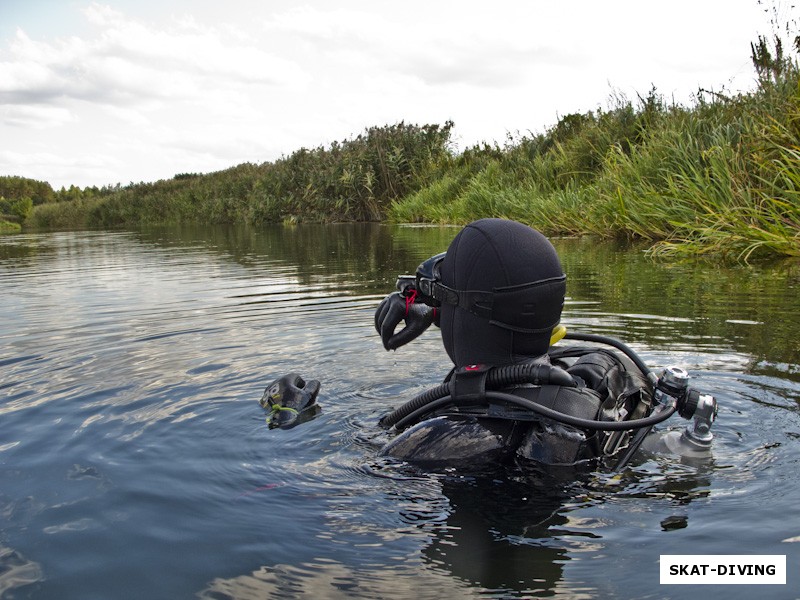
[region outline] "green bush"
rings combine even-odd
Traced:
[[[41,227],[109,226],[168,222],[261,223],[313,221],[394,221],[462,224],[481,217],[507,217],[530,224],[548,234],[582,234],[650,240],[652,253],[663,255],[713,253],[747,258],[759,253],[800,256],[800,72],[794,60],[762,38],[750,48],[759,83],[753,92],[730,97],[700,92],[691,108],[667,103],[654,89],[634,102],[617,95],[609,108],[566,115],[546,132],[507,138],[505,145],[482,143],[455,154],[449,141],[453,124],[420,126],[402,123],[369,129],[355,138],[312,149],[303,148],[272,163],[242,165],[207,175],[181,174],[170,180],[119,187],[63,190],[48,195],[49,186],[18,178],[0,178],[0,188],[10,200],[0,200],[0,213],[27,217],[26,225]]]

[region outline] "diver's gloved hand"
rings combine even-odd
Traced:
[[[424,304],[415,302],[413,297],[405,297],[399,292],[394,292],[385,298],[378,307],[375,314],[375,328],[380,335],[385,349],[394,350],[418,337],[433,323],[437,321],[438,313],[435,309]],[[401,321],[405,321],[405,327],[395,334],[395,328]]]

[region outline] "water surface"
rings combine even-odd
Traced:
[[[800,598],[800,513],[798,509],[800,446],[800,270],[796,264],[727,267],[705,263],[654,264],[639,251],[585,240],[554,240],[568,275],[567,328],[617,336],[629,342],[654,369],[675,363],[690,370],[696,386],[718,398],[720,409],[712,460],[693,462],[670,456],[641,456],[622,473],[506,472],[484,476],[422,471],[378,457],[377,451],[388,438],[376,423],[387,411],[440,380],[450,367],[435,330],[395,353],[384,352],[372,325],[374,308],[400,273],[412,271],[421,260],[445,249],[458,229],[341,225],[259,229],[187,227],[111,232],[28,233],[0,237],[0,598],[237,598],[292,597],[435,598],[447,597],[676,598],[702,593],[706,598]],[[786,554],[788,586],[659,586],[659,554]],[[268,382],[292,370],[322,382],[319,416],[291,430],[269,430],[258,400]]]

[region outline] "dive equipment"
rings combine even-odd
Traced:
[[[656,377],[642,359],[638,355],[634,350],[624,343],[617,339],[602,335],[567,331],[564,337],[565,339],[598,343],[611,346],[623,352],[627,357],[631,359],[641,372],[654,386],[658,378]]]
[[[429,306],[437,308],[445,304],[459,307],[479,317],[487,319],[491,324],[512,331],[531,334],[549,332],[559,323],[563,304],[552,304],[553,297],[563,297],[566,289],[566,274],[521,284],[495,287],[491,291],[454,289],[441,283],[440,268],[447,253],[440,253],[426,260],[418,266],[415,276],[404,275],[397,278],[396,287],[404,296],[415,294],[415,299]]]
[[[468,453],[469,440],[458,437],[464,423],[475,423],[491,435],[503,435],[520,458],[541,459],[547,464],[568,464],[583,457],[618,460],[617,469],[625,465],[654,426],[676,413],[694,421],[680,437],[694,448],[707,448],[713,436],[710,429],[716,415],[716,400],[691,389],[687,371],[671,366],[659,377],[624,342],[601,335],[568,332],[559,324],[566,294],[566,277],[556,250],[545,236],[524,224],[503,219],[479,219],[460,230],[446,251],[421,262],[414,275],[399,276],[393,298],[383,301],[376,314],[376,326],[387,348],[412,340],[431,324],[425,308],[436,309],[435,322],[440,328],[444,348],[455,367],[442,384],[419,395],[382,418],[380,425],[400,431],[412,428],[398,437],[410,444],[397,446],[397,457],[414,456],[414,443],[437,444],[443,428],[424,425],[442,419],[454,423],[452,432],[442,438],[442,448]],[[561,339],[590,343],[564,347],[552,347]],[[407,327],[394,335],[394,327],[403,319]]]
[[[505,403],[537,414],[547,419],[589,431],[637,431],[621,459],[615,464],[614,471],[624,467],[655,425],[667,420],[676,412],[685,419],[695,419],[681,435],[681,441],[690,444],[697,450],[708,449],[714,436],[710,430],[717,413],[717,402],[712,396],[702,394],[689,387],[689,374],[679,367],[667,367],[659,378],[630,347],[616,339],[601,335],[576,332],[565,332],[564,339],[602,343],[621,350],[639,369],[653,387],[655,406],[649,416],[617,420],[585,419],[553,410],[528,399],[501,391],[513,385],[555,386],[576,387],[577,383],[570,373],[559,367],[546,363],[530,363],[492,367],[481,365],[471,365],[454,370],[451,377],[440,385],[420,394],[382,418],[379,425],[401,431],[439,410],[449,407],[463,408],[485,405],[490,401]]]
[[[535,385],[558,385],[576,388],[577,384],[571,375],[561,368],[543,363],[531,363],[488,368],[482,365],[472,365],[459,370],[465,373],[474,373],[480,371],[484,376],[484,387],[497,389],[507,387],[511,385],[527,383]],[[413,415],[417,418],[428,412],[436,409],[429,406],[434,402],[446,398],[451,399],[451,383],[455,387],[457,378],[454,377],[444,383],[417,396],[381,419],[380,426],[387,428],[394,426],[399,430],[410,424],[410,416]],[[397,425],[403,420],[403,426]],[[426,410],[418,413],[422,409]]]
[[[550,340],[550,345],[552,346],[565,337],[567,333],[567,329],[562,325],[558,325],[552,329]]]
[[[673,406],[677,403],[677,399],[684,395],[688,387],[689,376],[687,372],[680,367],[668,366],[663,372],[661,377],[656,382],[654,393],[654,398],[658,404],[668,407]]]
[[[276,427],[289,428],[297,424],[299,419],[311,417],[319,411],[319,406],[315,403],[320,390],[320,382],[316,380],[304,380],[298,373],[289,373],[273,381],[266,389],[260,401],[262,407],[270,411],[266,419],[271,429]]]
[[[679,440],[671,445],[671,449],[677,451],[682,442],[692,453],[708,450],[713,439],[713,435],[710,430],[718,411],[718,404],[712,396],[704,395],[689,387],[689,375],[683,368],[668,365],[656,381],[654,388],[654,398],[657,404],[653,411],[653,415],[665,411],[677,411],[682,418],[693,420],[679,436]],[[651,432],[652,427],[648,427],[638,432],[613,470],[620,470],[629,461]],[[672,431],[664,438],[673,438]]]

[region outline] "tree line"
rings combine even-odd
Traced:
[[[354,138],[311,149],[302,148],[275,161],[260,164],[246,163],[221,171],[207,174],[181,173],[168,180],[103,188],[71,189],[53,192],[46,183],[43,192],[37,195],[28,223],[32,227],[120,226],[144,223],[187,222],[198,221],[220,223],[248,222],[253,224],[289,221],[377,221],[385,218],[392,203],[430,183],[436,164],[449,158],[451,122],[440,125],[419,125],[402,123],[370,128]]]
[[[756,86],[752,92],[733,95],[699,90],[692,107],[669,103],[654,89],[632,101],[618,94],[606,108],[565,115],[543,133],[510,134],[504,143],[482,143],[457,152],[451,140],[453,123],[420,125],[404,123],[369,128],[354,138],[311,149],[303,148],[272,162],[245,164],[207,174],[180,173],[168,181],[53,191],[48,184],[18,177],[0,177],[0,212],[34,227],[106,227],[185,222],[258,224],[288,222],[394,221],[460,224],[491,215],[524,221],[548,234],[583,234],[651,240],[654,254],[731,254],[744,259],[758,254],[800,256],[800,98],[799,37],[785,45],[777,34],[772,38],[761,36],[751,47]]]

